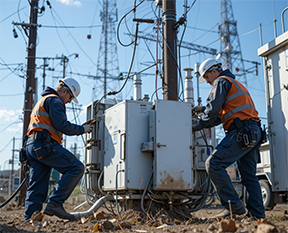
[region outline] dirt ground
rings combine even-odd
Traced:
[[[17,207],[10,203],[2,208],[0,212],[0,233],[11,232],[23,233],[30,232],[121,232],[198,232],[236,232],[240,233],[253,232],[259,233],[278,232],[288,232],[288,215],[286,215],[288,208],[287,204],[277,204],[272,211],[266,211],[266,219],[258,220],[241,216],[231,220],[230,218],[226,219],[211,220],[210,217],[222,210],[220,205],[215,202],[208,207],[192,213],[188,213],[178,208],[169,211],[161,210],[149,218],[141,211],[131,210],[121,211],[121,220],[104,208],[100,208],[96,213],[89,217],[80,219],[79,221],[71,222],[57,218],[39,214],[37,217],[44,218],[40,221],[34,221],[24,222],[24,207]],[[84,201],[84,194],[72,196],[68,199],[64,206],[68,212],[81,212],[89,209],[91,207],[85,204],[76,210],[73,209]]]

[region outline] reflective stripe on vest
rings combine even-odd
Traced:
[[[43,116],[47,118],[51,117],[49,115],[49,114],[40,110],[38,110],[33,112],[32,112],[30,117],[36,114],[39,115]]]
[[[238,91],[227,98],[226,99],[225,103],[224,104],[224,105],[228,103],[230,101],[242,95],[246,95],[245,94],[250,96],[250,95],[246,90],[242,90],[238,83],[235,80],[231,79],[229,80],[232,81],[236,87]]]
[[[242,120],[253,119],[257,121],[259,119],[257,110],[256,110],[252,99],[249,93],[243,85],[230,77],[222,76],[218,78],[223,78],[229,81],[232,85],[226,97],[223,107],[221,108],[220,115],[221,119],[224,129],[226,129],[227,130],[230,125],[233,121],[234,118],[239,117],[241,121]],[[236,98],[243,96],[242,98],[238,99]]]
[[[43,97],[42,98],[36,105],[33,109],[30,117],[30,121],[27,134],[28,136],[32,135],[35,131],[39,131],[40,129],[40,133],[43,129],[47,129],[51,134],[51,137],[60,144],[62,143],[62,134],[60,131],[56,130],[52,123],[51,119],[49,115],[46,111],[43,105],[44,105],[45,100],[49,97],[55,96],[56,97],[60,97],[55,94],[50,94]]]
[[[49,130],[53,132],[59,136],[62,136],[62,134],[53,127],[50,126],[45,124],[38,123],[34,123],[28,127],[28,131],[29,130],[33,128],[40,128]]]
[[[252,108],[252,109],[256,110],[252,104],[244,104],[246,105],[242,105],[233,109],[224,115],[221,119],[222,123],[223,122],[233,115],[234,114],[240,111],[242,111],[246,109]]]

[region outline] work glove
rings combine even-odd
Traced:
[[[89,124],[85,124],[84,126],[83,124],[84,129],[84,133],[91,133],[93,129],[93,125]]]
[[[192,131],[195,131],[193,132],[201,130],[204,128],[200,125],[202,124],[197,123],[193,123],[195,124],[192,124]]]
[[[202,111],[202,106],[199,106],[197,105],[192,108],[192,113],[201,113]]]
[[[198,131],[197,127],[196,129],[196,124],[193,124],[192,127],[192,131]]]

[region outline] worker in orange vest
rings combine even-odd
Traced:
[[[250,95],[246,88],[242,85],[228,69],[223,71],[221,67],[222,65],[219,61],[210,58],[206,60],[200,65],[199,70],[201,76],[199,82],[207,82],[212,86],[208,97],[206,106],[197,106],[193,107],[192,112],[204,112],[198,122],[191,127],[195,131],[212,127],[222,123],[223,127],[226,132],[226,136],[217,146],[211,155],[206,159],[206,170],[220,198],[221,203],[224,207],[223,211],[212,217],[223,217],[230,216],[229,201],[231,202],[232,214],[238,215],[242,215],[246,213],[245,207],[234,188],[226,169],[230,165],[237,161],[238,168],[241,176],[241,182],[246,188],[249,195],[246,205],[248,211],[246,216],[252,216],[257,218],[261,218],[265,217],[265,209],[263,205],[262,194],[259,182],[256,173],[256,168],[259,152],[258,150],[262,141],[261,127],[257,111]]]
[[[51,216],[55,215],[64,219],[74,220],[76,218],[64,210],[63,204],[70,195],[82,177],[84,172],[84,165],[69,151],[62,146],[62,134],[71,135],[82,135],[80,134],[91,132],[93,128],[92,124],[77,125],[70,122],[67,119],[65,104],[70,103],[72,100],[78,104],[77,98],[80,93],[80,85],[75,79],[67,77],[59,81],[59,85],[54,89],[47,87],[43,92],[42,97],[34,107],[31,114],[27,133],[28,139],[26,143],[26,154],[30,167],[30,175],[29,186],[26,193],[25,210],[25,221],[29,220],[34,212],[41,211],[43,203],[46,201],[49,185],[50,172],[52,168],[62,174],[61,178],[56,185],[49,198],[44,213]]]

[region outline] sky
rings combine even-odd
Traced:
[[[36,57],[37,99],[41,98],[40,94],[43,89],[43,70],[44,58],[47,58],[45,85],[55,88],[63,75],[63,63],[61,63],[61,56],[65,56],[69,59],[65,71],[66,77],[72,77],[78,80],[81,86],[81,92],[78,98],[79,104],[67,104],[67,116],[71,122],[79,124],[85,122],[87,105],[103,96],[103,79],[96,80],[87,76],[96,76],[98,59],[101,54],[101,28],[102,24],[100,14],[102,7],[102,0],[50,0],[51,9],[45,1],[39,1],[39,7],[45,6],[45,10],[38,14],[38,22],[36,52]],[[29,1],[25,0],[0,0],[0,170],[12,169],[10,162],[13,152],[13,138],[15,138],[14,150],[19,150],[21,146],[25,84],[27,48],[28,39],[23,28],[12,23],[28,23],[30,10]],[[243,59],[260,63],[257,76],[252,72],[246,75],[247,83],[247,88],[250,92],[260,116],[265,124],[267,115],[266,110],[265,89],[262,58],[258,57],[257,50],[260,46],[259,24],[262,24],[262,40],[264,45],[275,38],[274,19],[276,23],[276,33],[278,37],[282,32],[281,13],[288,5],[288,0],[231,0],[234,18],[237,23],[237,27]],[[178,29],[177,37],[180,41],[183,34],[183,41],[215,49],[220,52],[220,41],[217,26],[220,22],[220,0],[196,0],[187,14],[187,26],[185,32],[182,24]],[[109,39],[109,43],[115,42],[116,48],[113,47],[113,59],[118,59],[119,71],[125,76],[130,68],[133,46],[121,46],[131,43],[129,35],[135,33],[136,24],[132,21],[133,17],[149,19],[155,19],[161,12],[155,6],[155,1],[144,1],[134,12],[128,14],[119,27],[119,42],[116,37]],[[154,63],[156,56],[156,43],[138,38],[135,57],[132,68],[130,73],[137,73]],[[152,101],[156,98],[155,89],[161,87],[161,79],[155,75],[155,66],[141,73],[142,81],[142,95],[147,93]],[[181,49],[181,76],[185,77],[184,68],[194,68],[195,62],[201,62],[213,56],[191,50]],[[133,8],[134,0],[117,0],[117,7],[118,20],[115,24],[116,31],[119,20],[129,11]],[[83,138],[79,136],[67,136],[65,145],[68,149],[77,144],[77,151],[80,155],[80,160],[84,160]],[[149,34],[156,38],[157,25],[140,23],[139,28],[141,35]],[[133,82],[130,78],[117,99],[130,99],[133,95]],[[184,5],[191,6],[194,1],[190,0],[177,0],[176,10],[178,19],[184,14]],[[200,90],[199,96],[204,106],[210,87],[207,83],[199,84]],[[108,81],[108,91],[118,91],[124,81]],[[244,62],[245,70],[254,71],[254,66],[251,62]],[[197,88],[196,79],[193,78],[195,105],[197,102]],[[15,152],[15,169],[19,168],[18,157],[18,152]],[[288,29],[288,11],[284,15],[285,28]],[[157,58],[161,60],[162,52],[159,48]],[[157,90],[158,98],[162,98],[161,90]],[[15,38],[13,32],[14,28],[19,37]],[[99,67],[104,67],[99,59]],[[73,113],[72,108],[76,109]],[[137,0],[137,4],[141,1]]]

